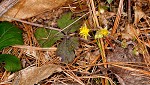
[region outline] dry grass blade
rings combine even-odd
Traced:
[[[113,28],[112,29],[111,35],[114,35],[118,27],[120,21],[121,15],[123,11],[123,4],[124,0],[120,0],[119,5],[119,6],[116,18],[114,24]]]
[[[121,77],[119,75],[115,74],[115,76],[116,76],[118,80],[121,85],[125,85],[125,83]]]
[[[139,38],[135,28],[132,26],[130,28],[132,32],[134,35],[134,36],[138,42],[139,46],[140,46],[140,50],[142,50],[144,59],[145,62],[148,63],[150,62],[150,60],[149,56],[150,56],[146,46],[150,46],[146,44],[145,43],[145,42],[140,39]]]
[[[12,46],[14,47],[24,49],[29,50],[33,50],[46,51],[56,51],[58,49],[56,47],[44,48],[37,47],[29,46],[19,45],[15,45],[17,46]]]
[[[130,67],[122,66],[115,64],[110,64],[113,66],[121,68],[127,70],[140,73],[143,74],[150,76],[150,72],[148,71],[143,70]]]
[[[96,15],[96,11],[95,7],[94,2],[93,0],[89,0],[90,4],[91,7],[90,7],[92,11],[93,17],[94,22],[95,22],[97,27],[100,28],[100,26]]]
[[[78,78],[102,78],[108,80],[109,80],[110,84],[112,85],[116,85],[112,80],[111,78],[104,76],[97,75],[94,75],[90,76],[83,76]]]
[[[77,79],[79,78],[72,75],[70,75],[72,74],[64,71],[63,71],[65,74],[71,78],[79,83],[79,84],[84,85],[86,85],[79,79]]]

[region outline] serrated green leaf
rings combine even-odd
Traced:
[[[59,33],[58,35],[54,35],[59,31],[52,30],[48,30],[44,28],[38,28],[35,33],[35,36],[41,47],[51,47],[55,42],[63,37],[63,35]]]
[[[114,0],[107,0],[108,3],[111,4],[111,2]]]
[[[72,13],[70,12],[63,14],[61,18],[57,20],[58,26],[59,27],[62,29],[74,22],[77,18],[73,19],[71,19]],[[81,25],[81,21],[78,21],[71,26],[64,30],[65,33],[69,31],[69,32],[73,32],[79,29]]]
[[[0,57],[0,63],[4,62],[5,64],[4,68],[8,71],[13,72],[17,71],[21,69],[21,63],[19,59],[20,58],[18,58],[15,56],[8,54],[1,54]]]
[[[63,38],[65,39],[58,45],[56,53],[57,53],[57,55],[61,57],[63,62],[68,63],[72,62],[73,61],[75,57],[75,53],[74,52],[75,48],[77,48],[79,44],[78,42],[78,38],[72,37],[68,39],[67,38]]]
[[[23,44],[22,33],[23,32],[14,25],[8,22],[3,22],[1,23],[0,24],[0,50],[2,50],[4,48],[12,45]]]
[[[43,43],[46,41],[48,34],[47,30],[44,28],[38,28],[35,32],[35,36],[37,40],[41,47],[43,47]]]

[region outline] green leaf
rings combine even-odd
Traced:
[[[72,62],[73,61],[75,57],[75,53],[74,52],[75,48],[77,48],[79,44],[78,42],[78,38],[72,37],[68,39],[67,38],[63,38],[65,39],[58,45],[56,53],[57,53],[57,55],[61,57],[63,62],[68,63]]]
[[[71,19],[72,15],[72,13],[70,12],[63,14],[61,18],[57,20],[58,26],[59,27],[62,29],[74,22],[77,18],[73,19]],[[71,26],[64,30],[65,33],[69,31],[72,32],[73,32],[79,29],[81,25],[81,21],[78,21]]]
[[[111,4],[113,0],[107,0],[108,3]]]
[[[8,22],[3,22],[1,23],[0,24],[0,50],[2,50],[4,48],[12,45],[23,44],[22,31],[19,29],[14,25]]]
[[[41,47],[51,47],[56,41],[61,39],[63,36],[63,35],[59,33],[60,34],[56,35],[54,34],[58,33],[58,31],[52,30],[48,30],[44,28],[38,28],[35,33],[35,36]]]
[[[19,59],[20,58],[18,58],[15,56],[8,54],[1,54],[0,57],[0,63],[4,62],[5,64],[4,68],[8,71],[13,72],[17,71],[21,69],[21,63]]]

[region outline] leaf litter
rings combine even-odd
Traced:
[[[41,24],[45,26],[49,26],[57,28],[62,29],[74,22],[77,18],[82,17],[83,14],[87,14],[82,20],[76,23],[67,29],[60,32],[55,30],[55,31],[43,28],[40,28],[15,21],[13,23],[15,24],[26,32],[23,32],[24,44],[30,47],[22,46],[15,46],[3,49],[3,53],[10,53],[15,55],[19,57],[21,61],[24,66],[22,70],[13,74],[16,74],[22,71],[18,76],[25,75],[25,76],[19,79],[16,76],[14,80],[8,81],[7,76],[9,73],[4,74],[3,68],[1,72],[3,74],[1,78],[2,83],[13,83],[25,81],[33,78],[33,82],[28,82],[29,84],[27,85],[40,84],[46,85],[53,84],[78,84],[85,85],[83,84],[96,85],[109,85],[107,84],[116,85],[149,85],[149,79],[150,75],[149,70],[149,33],[149,11],[144,9],[143,7],[149,7],[149,0],[143,0],[143,3],[139,0],[133,1],[128,5],[126,0],[108,0],[107,1],[101,0],[97,1],[93,0],[88,0],[88,2],[85,0],[72,0],[69,4],[51,11],[43,13],[28,19],[25,21]],[[90,30],[86,40],[79,35],[81,26],[86,22],[87,26]],[[107,27],[107,33],[109,30],[109,34],[100,38],[95,39],[96,31],[100,30]],[[129,23],[128,21],[129,16],[127,6],[131,6],[131,18]],[[98,7],[108,7],[102,12],[99,11]],[[51,38],[49,34],[53,35],[56,34],[55,38]],[[35,69],[30,72],[27,68]],[[116,10],[119,10],[118,13],[122,13],[118,15]],[[62,69],[58,72],[57,68]],[[121,5],[125,8],[122,10]],[[56,36],[60,37],[58,40]],[[134,6],[138,8],[134,9]],[[63,19],[62,16],[66,16]],[[58,48],[55,50],[52,48]],[[37,30],[39,32],[36,34]],[[27,82],[22,82],[26,84]],[[74,31],[69,30],[73,29]],[[24,73],[24,71],[28,73]],[[44,76],[40,75],[44,74]],[[48,70],[41,70],[46,69]]]

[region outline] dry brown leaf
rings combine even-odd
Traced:
[[[44,79],[49,77],[51,75],[56,72],[61,72],[61,70],[60,66],[52,64],[48,64],[50,65],[46,65],[39,67],[35,67],[37,66],[27,68],[15,73],[14,76],[14,82],[13,80],[12,85],[32,85],[36,84],[40,81]]]
[[[145,66],[142,66],[139,64],[137,65],[137,68],[134,63],[133,65],[135,67],[132,67],[132,65],[132,64],[127,66],[125,64],[123,65],[122,63],[122,66],[118,64],[117,66],[118,61],[119,62],[123,62],[121,63],[128,62],[143,62],[143,56],[139,55],[134,55],[132,49],[133,49],[132,45],[127,45],[129,46],[125,49],[121,47],[117,46],[115,48],[113,52],[112,51],[108,51],[107,56],[107,62],[115,62],[117,63],[113,65],[112,63],[109,67],[109,68],[114,74],[118,74],[116,76],[121,84],[124,85],[125,82],[125,85],[150,85],[149,81],[149,77],[144,76],[144,71],[146,75],[146,71],[148,76],[148,73],[149,75],[148,71],[144,70],[144,68],[140,68]],[[138,66],[139,65],[139,69]]]
[[[46,11],[49,11],[62,5],[66,3],[68,0],[19,0],[19,1],[15,6],[10,9],[4,14],[5,16],[14,17],[18,19],[24,19],[32,17],[37,15]],[[4,18],[2,15],[2,19],[1,17],[0,21],[4,21],[5,20],[10,21],[10,19]]]
[[[134,9],[135,16],[134,17],[134,24],[137,25],[137,24],[140,20],[142,18],[146,15],[145,14],[139,6],[135,6]]]
[[[18,1],[19,0],[5,0],[1,2],[0,3],[0,18],[6,11],[7,13],[7,9],[8,10],[15,5]]]
[[[121,33],[122,35],[123,40],[124,39],[128,39],[127,40],[135,38],[135,34],[137,37],[140,33],[140,31],[139,30],[134,28],[133,25],[127,24],[125,28],[125,32]]]

